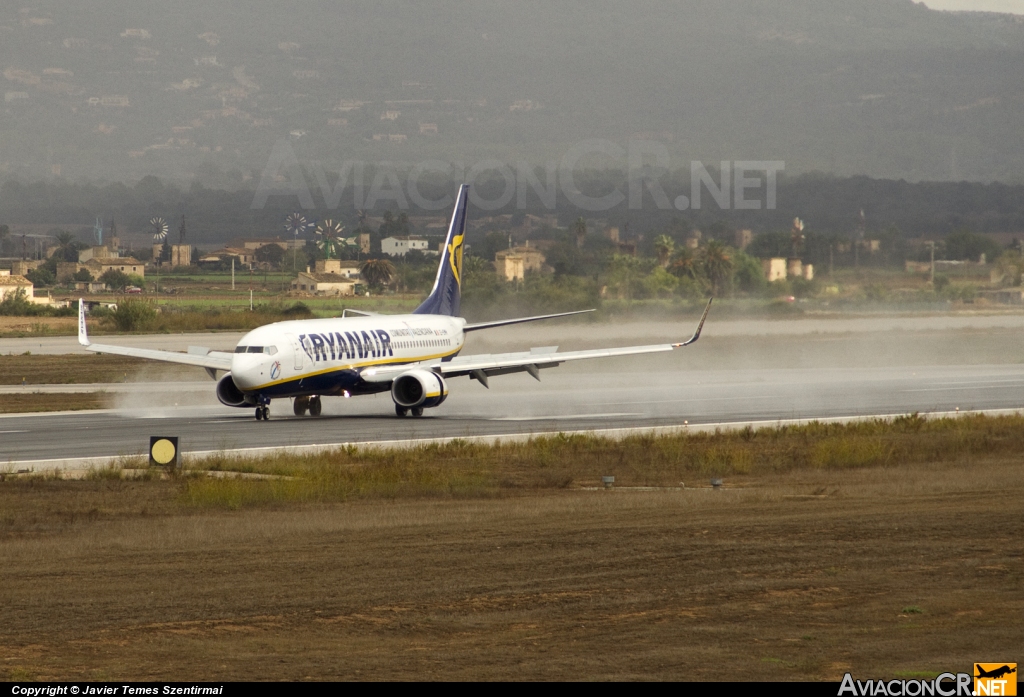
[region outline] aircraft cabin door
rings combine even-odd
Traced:
[[[294,370],[299,371],[303,370],[305,352],[296,336],[291,334],[287,334],[293,352]]]

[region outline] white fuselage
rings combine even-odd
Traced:
[[[465,320],[457,317],[409,314],[397,315],[286,321],[263,326],[248,333],[241,339],[232,358],[231,378],[243,392],[275,397],[293,396],[303,394],[333,394],[359,387],[361,371],[374,366],[414,363],[453,356],[463,349]]]

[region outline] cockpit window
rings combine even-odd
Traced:
[[[241,353],[260,354],[275,355],[278,351],[277,346],[240,346],[235,347],[234,353]]]

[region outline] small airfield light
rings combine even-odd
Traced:
[[[613,487],[615,480],[615,476],[602,476],[602,482],[605,489],[610,489]]]

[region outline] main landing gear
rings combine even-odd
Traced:
[[[296,397],[293,404],[293,413],[297,416],[303,416],[308,412],[310,415],[316,417],[320,415],[322,411],[322,404],[319,396],[312,396],[308,397]]]
[[[396,404],[395,407],[396,415],[401,418],[406,417],[411,412],[412,416],[417,417],[421,417],[425,411],[422,407],[408,408]]]
[[[256,406],[255,413],[255,417],[257,421],[264,420],[269,420],[270,417],[269,406],[267,405]]]

